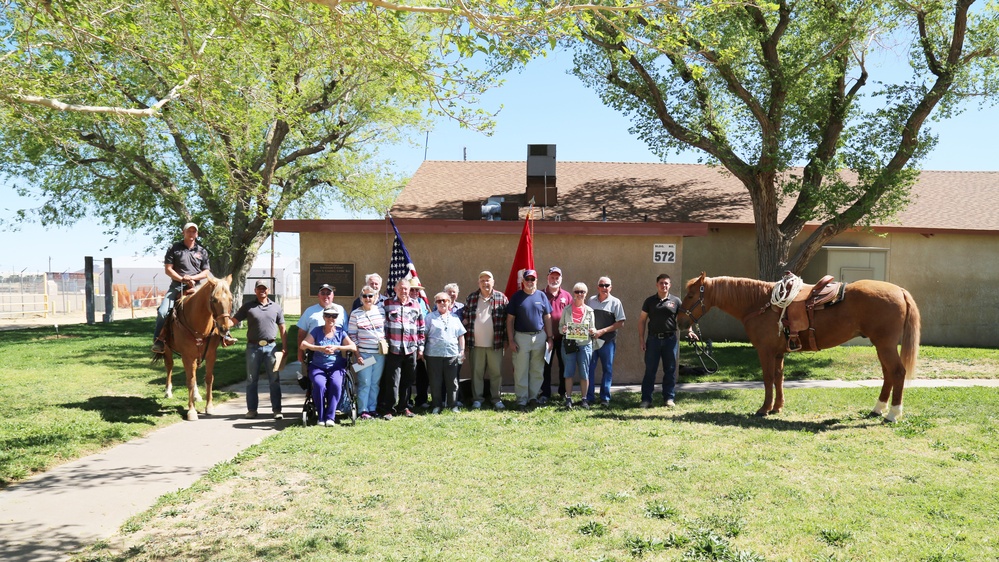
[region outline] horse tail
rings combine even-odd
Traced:
[[[905,370],[905,379],[910,379],[914,377],[916,369],[916,363],[919,351],[921,328],[921,318],[919,310],[914,300],[909,292],[903,289],[903,293],[906,304],[907,311],[901,341],[901,358],[903,366]]]

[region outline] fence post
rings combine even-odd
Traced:
[[[112,258],[104,258],[104,290],[105,312],[103,318],[103,323],[111,323],[113,320],[115,304],[114,300]]]
[[[93,264],[93,256],[85,256],[85,293],[86,323],[89,325],[95,325],[95,307],[94,282],[93,275],[94,271]]]

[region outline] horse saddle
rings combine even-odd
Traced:
[[[818,351],[813,324],[814,311],[836,304],[844,298],[846,283],[842,282],[833,282],[834,276],[826,275],[817,283],[813,285],[803,285],[800,291],[786,308],[782,321],[784,332],[787,339],[787,351]]]

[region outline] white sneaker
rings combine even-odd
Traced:
[[[432,411],[432,414],[440,414],[441,412],[441,408],[439,407],[434,407]]]
[[[325,426],[326,424],[327,423],[323,420],[319,420],[316,425],[319,426]]]
[[[665,405],[669,408],[673,408],[675,407],[675,403],[673,399],[668,399],[670,400],[667,400]]]
[[[276,414],[275,412],[273,418],[276,420],[281,420],[283,419],[283,415],[281,412],[277,412]]]
[[[460,413],[460,409],[457,405],[450,410],[454,413]]]
[[[497,410],[504,410],[505,406],[503,402],[502,401],[498,401],[494,403],[494,408]]]
[[[257,417],[257,412],[255,411],[248,411],[245,416],[246,419],[253,419]]]
[[[474,401],[471,406],[473,410],[477,410],[481,408],[482,405],[480,401]]]

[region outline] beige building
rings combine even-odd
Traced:
[[[699,165],[560,162],[555,173],[553,146],[550,162],[542,162],[542,174],[520,162],[425,161],[398,198],[391,212],[425,286],[434,293],[451,281],[460,284],[462,299],[476,289],[477,272],[491,269],[501,290],[505,287],[530,198],[548,205],[535,207],[534,238],[535,263],[542,276],[555,264],[563,270],[566,289],[579,280],[586,283],[594,295],[597,278],[606,275],[613,279],[613,294],[622,300],[628,318],[618,342],[614,383],[640,383],[644,367],[636,334],[642,300],[655,292],[655,276],[667,272],[674,280],[673,292],[682,297],[684,281],[699,274],[754,277],[756,273],[754,230],[748,194],[738,182],[718,169]],[[922,344],[934,345],[995,346],[999,341],[995,324],[999,313],[999,206],[999,172],[923,172],[914,190],[913,203],[899,217],[900,224],[842,234],[815,258],[803,276],[808,283],[827,273],[841,279],[880,278],[907,288],[919,304],[923,319]],[[333,283],[339,303],[349,308],[367,272],[377,272],[386,278],[394,235],[387,220],[359,221],[276,221],[276,232],[300,232],[303,295],[315,295],[318,284]],[[718,341],[745,339],[740,323],[716,310],[701,323],[706,336]],[[490,212],[508,220],[483,220]],[[503,197],[501,204],[483,206],[495,197]],[[303,307],[315,302],[303,296]]]

